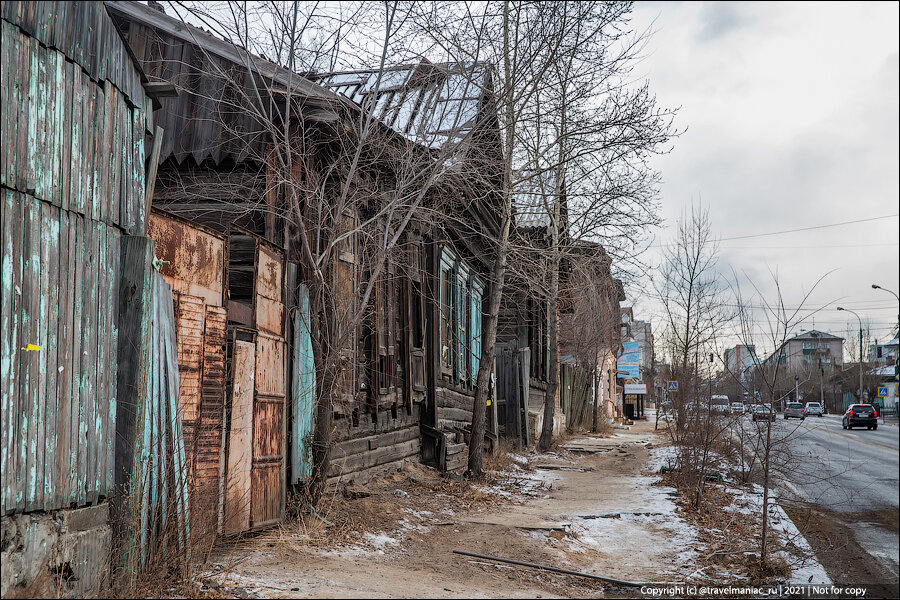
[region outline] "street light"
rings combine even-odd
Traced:
[[[871,288],[876,289],[878,289],[884,291],[885,291],[891,294],[900,302],[900,296],[892,291],[882,287],[876,284],[872,284]],[[900,323],[900,313],[898,313],[898,323]]]
[[[859,367],[859,402],[862,403],[863,381],[862,363],[863,343],[863,332],[861,319],[857,313],[851,310],[841,307],[837,307],[838,311],[850,312],[856,316],[859,322],[859,351],[860,353],[858,369]]]
[[[872,284],[872,289],[879,289],[887,292],[891,294],[900,302],[900,296],[892,291],[884,288],[876,284]],[[895,376],[899,375],[898,374],[898,369],[896,365],[896,358],[895,360]],[[894,410],[896,411],[897,404],[897,400],[895,397],[894,406]],[[882,416],[884,420],[884,405],[882,405]],[[898,312],[898,324],[900,324],[900,312]]]

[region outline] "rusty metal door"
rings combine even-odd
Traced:
[[[285,404],[286,396],[284,318],[284,305],[282,301],[283,277],[283,258],[276,252],[258,242],[257,246],[254,309],[257,330],[256,347],[256,369],[253,414],[253,433],[251,474],[251,528],[258,528],[280,521],[284,509],[285,439]]]

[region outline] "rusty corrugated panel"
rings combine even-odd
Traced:
[[[225,238],[214,231],[173,216],[154,210],[148,222],[147,235],[156,241],[157,257],[165,262],[159,270],[177,293],[201,297],[207,305],[223,307]]]
[[[204,347],[199,425],[195,440],[194,453],[194,472],[197,514],[202,514],[206,526],[212,533],[219,528],[219,512],[221,488],[220,479],[223,466],[222,461],[224,457],[225,361],[226,311],[221,307],[207,306],[205,318]]]

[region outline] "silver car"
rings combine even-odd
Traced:
[[[805,417],[804,412],[804,407],[802,403],[796,402],[789,402],[784,412],[784,419],[786,420],[790,418],[798,418],[802,421]]]
[[[815,416],[822,417],[824,412],[821,403],[817,402],[807,402],[804,408],[804,416]]]

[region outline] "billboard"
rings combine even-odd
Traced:
[[[623,353],[618,357],[617,364],[617,378],[639,378],[639,349],[638,342],[623,342]]]

